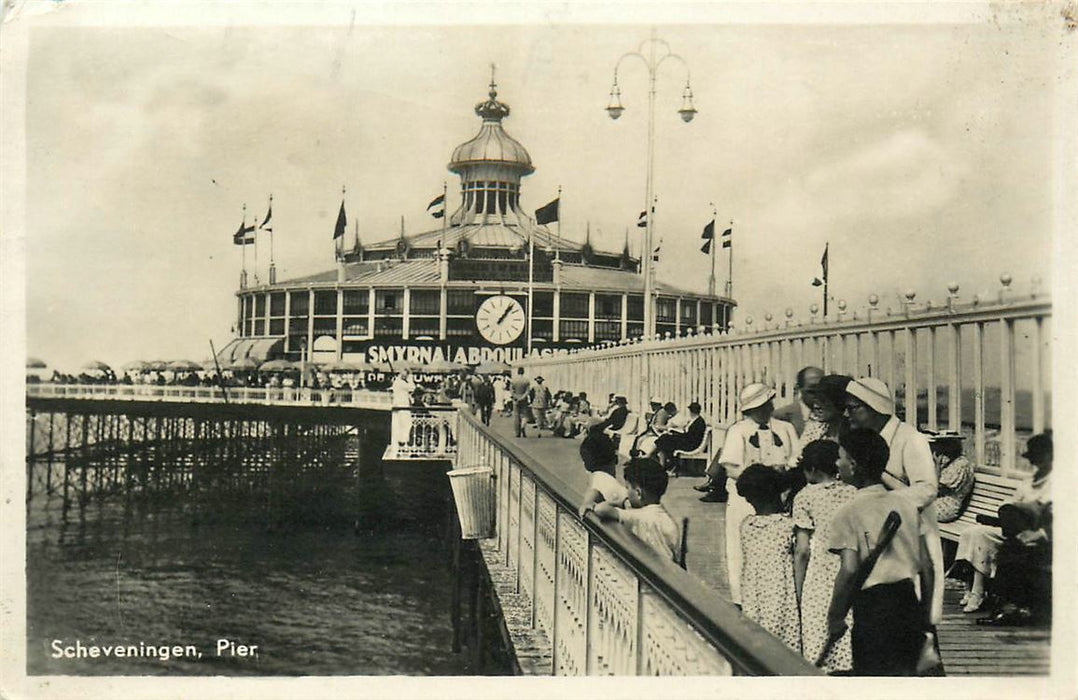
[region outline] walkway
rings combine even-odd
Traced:
[[[1050,668],[1050,630],[1042,628],[998,628],[977,626],[974,621],[978,614],[963,614],[958,603],[960,591],[948,589],[945,596],[944,619],[939,628],[941,651],[948,675],[1016,676],[1023,675],[1048,675]],[[728,596],[725,568],[725,539],[723,535],[725,504],[702,503],[692,486],[700,482],[698,478],[673,478],[662,502],[676,519],[689,518],[687,557],[688,571],[721,596]],[[548,432],[540,438],[533,437],[537,432],[531,427],[528,438],[519,441],[527,445],[530,454],[567,482],[581,497],[587,486],[587,477],[578,454],[579,441],[552,437]],[[495,415],[491,428],[502,437],[514,441],[511,420]]]

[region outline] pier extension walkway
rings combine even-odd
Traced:
[[[1049,674],[1051,630],[1045,628],[977,626],[974,621],[981,614],[964,614],[958,602],[961,594],[959,590],[946,590],[944,618],[939,628],[941,652],[948,675],[1009,676],[1045,675]],[[701,480],[694,477],[673,478],[662,502],[676,519],[689,518],[686,569],[722,597],[729,596],[725,570],[725,504],[699,502],[699,493],[691,488]],[[495,414],[490,427],[502,440],[526,446],[528,454],[558,476],[582,497],[589,481],[578,454],[579,440],[558,438],[546,433],[540,438],[533,426],[528,429],[529,437],[521,439],[513,437],[512,421]]]

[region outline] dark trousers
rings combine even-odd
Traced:
[[[483,401],[479,403],[481,421],[486,425],[490,425],[490,421],[493,408],[493,404],[489,402]]]
[[[858,593],[853,604],[853,628],[851,634],[854,675],[877,676],[915,676],[919,654],[924,642],[923,625],[924,614],[916,595],[913,580],[907,579],[899,582],[873,586]]]

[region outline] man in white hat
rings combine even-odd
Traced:
[[[741,578],[742,556],[740,533],[742,521],[754,512],[752,506],[737,493],[736,480],[747,467],[758,463],[782,471],[795,464],[798,435],[790,423],[773,418],[775,390],[765,384],[755,383],[743,388],[739,396],[739,405],[743,418],[728,429],[722,450],[719,455],[720,464],[713,471],[714,461],[708,467],[711,489],[701,500],[708,502],[717,502],[728,499],[725,516],[726,561],[731,600],[736,604],[741,604]]]
[[[888,489],[902,493],[912,500],[921,515],[921,530],[927,543],[929,556],[933,565],[932,622],[937,625],[941,619],[944,584],[943,556],[934,502],[938,491],[938,479],[935,464],[927,437],[911,425],[901,421],[894,415],[894,404],[890,390],[886,383],[874,377],[863,377],[850,382],[847,386],[846,414],[852,428],[868,428],[880,434],[889,446],[890,456],[881,480]]]

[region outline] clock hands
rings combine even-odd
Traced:
[[[511,311],[513,306],[507,305],[504,311],[495,323],[499,325],[504,321]]]

